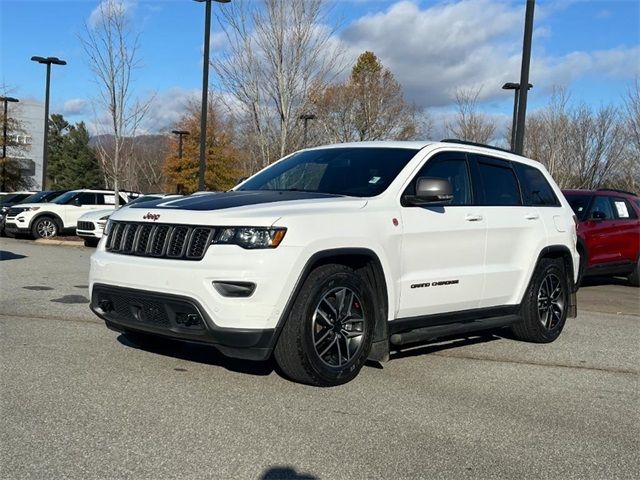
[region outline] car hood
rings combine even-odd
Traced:
[[[114,213],[114,208],[108,209],[97,210],[91,211],[79,217],[79,221],[96,221],[105,216],[106,215],[110,215]]]
[[[338,211],[362,209],[367,203],[367,199],[309,192],[269,191],[231,191],[222,193],[184,197],[176,199],[161,199],[121,209],[110,218],[114,220],[143,221],[155,221],[159,223],[177,223],[215,225],[243,225],[270,226],[280,218],[295,215],[326,214]]]

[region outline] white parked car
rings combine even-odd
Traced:
[[[79,217],[88,212],[98,210],[115,210],[115,192],[107,190],[80,189],[69,191],[47,203],[18,204],[7,213],[5,231],[11,234],[30,234],[36,238],[52,238],[64,231],[75,231]],[[120,191],[120,204],[125,204],[140,194]]]
[[[78,220],[76,230],[76,235],[83,238],[86,246],[93,247],[97,246],[98,242],[102,238],[105,226],[109,217],[114,213],[113,209],[92,211],[81,216]],[[174,198],[181,197],[181,195],[165,194],[149,194],[137,198],[122,206],[121,208],[125,208],[140,203],[149,202],[164,198]]]
[[[228,356],[262,361],[272,355],[287,377],[304,383],[327,386],[345,383],[355,377],[367,359],[385,361],[390,352],[420,342],[454,334],[507,327],[517,339],[542,343],[555,341],[568,318],[576,315],[575,283],[579,267],[573,211],[542,164],[504,151],[458,141],[436,142],[369,142],[321,147],[299,151],[267,167],[228,192],[130,206],[113,214],[106,228],[107,235],[91,258],[90,285],[92,310],[110,327],[140,342],[158,336],[211,344]]]

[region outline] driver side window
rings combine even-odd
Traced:
[[[448,180],[451,185],[453,193],[453,199],[448,202],[444,202],[445,205],[472,205],[472,196],[470,179],[468,166],[464,154],[447,153],[438,155],[428,160],[426,164],[419,171],[405,191],[405,195],[415,195],[416,181],[421,177],[430,177]]]
[[[594,213],[598,211],[597,218],[604,220],[612,220],[614,217],[612,208],[608,197],[602,196],[595,196],[591,209],[590,213],[589,218],[594,218]]]
[[[95,205],[96,203],[96,195],[93,193],[86,192],[82,192],[78,194],[78,196],[74,199],[74,203],[81,206],[86,205]]]

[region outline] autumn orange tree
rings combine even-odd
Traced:
[[[392,139],[393,140],[405,140],[416,136],[418,125],[416,118],[417,109],[404,99],[402,88],[390,70],[385,68],[373,52],[366,51],[360,55],[352,69],[351,75],[345,82],[314,88],[309,97],[326,140],[333,142],[341,142]]]
[[[224,191],[234,186],[245,173],[242,167],[240,150],[234,145],[234,132],[233,123],[222,114],[215,101],[209,103],[207,126],[206,147],[206,165],[205,184],[207,190],[218,191]],[[175,128],[191,133],[183,138],[183,157],[178,159],[178,139],[173,137],[164,165],[164,172],[167,180],[166,191],[179,191],[183,193],[192,193],[198,189],[199,154],[200,116],[200,109],[193,103]]]

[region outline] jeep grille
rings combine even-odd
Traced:
[[[107,251],[114,253],[131,255],[188,260],[201,260],[213,238],[215,231],[214,227],[126,222],[113,222],[106,244]]]

